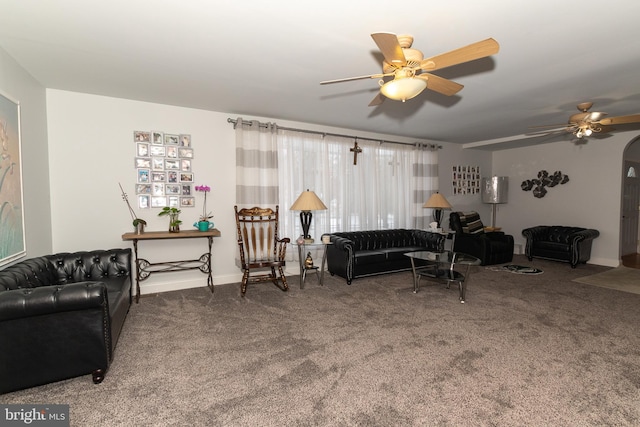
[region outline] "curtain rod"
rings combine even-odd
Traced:
[[[437,144],[430,144],[417,142],[413,143],[385,140],[372,138],[326,132],[309,130],[296,128],[283,127],[276,125],[278,129],[314,134],[334,136],[339,137],[352,138],[358,140],[374,141],[382,143],[409,145],[419,147],[424,147],[434,149],[442,149],[443,147]],[[232,123],[235,130],[237,123],[237,119],[228,118],[226,122]],[[266,128],[270,124],[258,122],[260,127]],[[251,126],[254,121],[246,121],[247,125]]]

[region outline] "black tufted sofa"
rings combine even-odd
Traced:
[[[573,269],[580,263],[586,263],[590,258],[593,239],[599,237],[599,230],[578,227],[562,226],[536,226],[522,230],[523,237],[526,237],[526,242],[525,253],[529,260],[533,258],[541,258],[571,263],[570,264]]]
[[[446,235],[419,230],[399,229],[388,230],[341,232],[329,234],[331,243],[327,248],[327,259],[328,269],[331,275],[337,275],[346,279],[349,286],[354,278],[411,269],[411,260],[403,254],[408,252],[421,250],[434,251],[443,251]]]
[[[91,373],[95,384],[102,382],[112,360],[115,346],[131,304],[131,249],[113,249],[71,253],[61,253],[26,259],[0,271],[0,366],[0,394]]]

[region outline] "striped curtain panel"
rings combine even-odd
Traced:
[[[244,121],[239,117],[235,123],[236,145],[236,204],[241,208],[248,208],[256,206],[263,207],[273,207],[279,203],[278,190],[278,163],[277,140],[277,126],[273,123],[261,124],[257,121]]]
[[[439,189],[438,174],[438,155],[437,150],[430,146],[417,145],[413,153],[412,176],[414,187],[411,210],[414,218],[414,227],[418,229],[429,229],[429,223],[433,221],[432,213],[433,209],[423,208],[423,206],[430,196]],[[445,222],[446,216],[443,212],[443,222]]]

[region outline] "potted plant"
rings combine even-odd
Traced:
[[[169,216],[169,232],[180,232],[180,227],[179,227],[182,222],[179,218],[179,214],[182,213],[180,209],[173,207],[164,207],[158,214],[158,216]]]
[[[136,234],[142,234],[146,225],[146,221],[136,216],[135,213],[128,200],[128,196],[124,191],[120,183],[119,184],[123,199],[126,203],[133,220],[132,224],[135,228]]]
[[[203,211],[197,223],[193,224],[201,231],[206,231],[213,228],[213,223],[208,220],[212,218],[211,212],[207,213],[206,206],[207,193],[210,191],[210,187],[206,185],[196,185],[194,190],[205,193],[204,194]]]

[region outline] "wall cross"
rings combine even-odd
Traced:
[[[358,154],[362,153],[362,150],[358,145],[357,141],[354,142],[354,147],[349,150],[354,153],[354,165],[357,165],[357,158]]]

